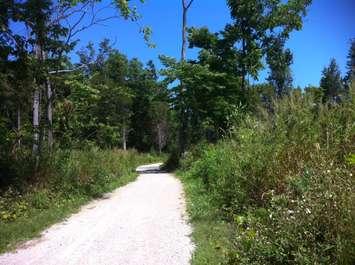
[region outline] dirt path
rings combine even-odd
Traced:
[[[158,164],[138,167],[141,173],[137,180],[111,193],[103,199],[92,202],[64,222],[55,225],[43,232],[40,238],[28,242],[15,252],[3,254],[0,258],[0,265],[70,265],[75,264],[112,265],[188,265],[193,250],[193,246],[189,236],[191,229],[186,221],[185,210],[181,183],[170,174],[159,173],[153,171],[158,169]]]

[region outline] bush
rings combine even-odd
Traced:
[[[6,172],[11,173],[11,181],[7,181],[6,185],[2,185],[0,191],[0,252],[9,248],[10,244],[15,243],[19,240],[33,237],[47,226],[61,219],[92,198],[100,197],[104,193],[112,190],[117,187],[125,184],[134,179],[136,175],[135,168],[141,164],[155,162],[161,158],[154,155],[146,154],[141,154],[133,150],[129,151],[113,150],[103,150],[93,147],[80,150],[56,150],[50,155],[43,154],[37,172],[34,172],[34,162],[30,157],[18,154],[7,159],[12,162],[4,164],[10,169]]]
[[[204,189],[212,199],[213,207],[217,206],[226,220],[233,224],[235,228],[233,243],[234,248],[229,254],[229,264],[355,264],[355,242],[354,209],[351,203],[354,199],[355,191],[351,150],[354,150],[354,104],[348,102],[331,107],[314,103],[312,99],[298,94],[276,102],[273,115],[263,110],[254,115],[246,115],[241,123],[237,124],[231,133],[231,137],[215,145],[206,146],[196,154],[189,156],[184,164],[189,178],[200,178],[204,184]]]

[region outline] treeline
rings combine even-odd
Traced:
[[[52,136],[54,143],[63,148],[77,147],[91,143],[106,148],[135,148],[141,151],[162,150],[166,147],[168,134],[168,92],[166,87],[163,83],[158,81],[158,76],[153,62],[149,61],[145,66],[137,59],[128,60],[126,56],[111,47],[108,40],[104,40],[96,53],[91,43],[79,52],[80,63],[72,65],[68,62],[67,71],[48,77],[53,93],[53,106],[51,110],[53,115]],[[10,78],[18,78],[12,71],[13,69],[6,67],[1,94],[3,141],[3,146],[8,146],[7,150],[31,146],[33,139],[31,127],[33,127],[31,110],[33,106],[32,89],[26,89],[21,96],[16,94],[20,92]],[[39,146],[43,147],[48,141],[48,100],[45,96],[45,91],[41,91],[41,101],[39,105]]]
[[[111,20],[111,17],[105,17],[105,9],[95,0],[77,1],[27,0],[29,1],[1,1],[0,6],[0,161],[0,184],[9,183],[17,178],[24,179],[38,173],[40,167],[57,149],[81,149],[88,146],[106,148],[132,148],[142,151],[154,151],[161,152],[167,148],[168,136],[169,105],[167,85],[159,80],[154,64],[150,61],[145,65],[137,59],[129,59],[111,46],[109,40],[103,40],[95,51],[92,42],[77,52],[79,63],[72,63],[70,56],[77,44],[77,35],[84,30],[102,22]],[[139,14],[125,1],[113,1],[118,16],[128,20],[138,20]],[[149,28],[142,28],[145,40],[149,41]],[[24,173],[20,165],[25,166],[28,170]]]
[[[175,141],[174,150],[177,155],[171,157],[171,165],[178,163],[178,158],[190,147],[202,141],[215,142],[229,135],[229,131],[235,126],[233,117],[236,109],[242,109],[244,113],[252,113],[257,112],[259,108],[264,108],[270,113],[274,112],[273,101],[289,96],[296,91],[301,94],[312,94],[316,100],[325,104],[336,104],[349,101],[351,81],[354,68],[355,43],[352,39],[348,55],[347,75],[342,76],[335,59],[331,59],[329,65],[324,68],[319,86],[313,86],[302,88],[293,86],[291,67],[293,60],[292,51],[286,47],[286,43],[292,32],[302,29],[303,19],[307,13],[307,9],[311,2],[307,0],[287,1],[227,1],[232,20],[221,30],[217,32],[211,32],[207,27],[197,28],[191,27],[186,29],[189,47],[199,50],[197,59],[191,60],[178,60],[165,56],[161,56],[161,61],[165,67],[161,72],[168,82],[175,85],[171,91],[172,109],[175,114],[178,136]],[[259,74],[262,69],[268,69],[268,74],[264,82],[259,82]]]
[[[57,95],[55,136],[60,146],[66,146],[71,147],[91,142],[104,148],[134,148],[141,151],[149,151],[156,150],[161,152],[166,146],[168,134],[168,92],[166,87],[163,83],[158,81],[158,74],[152,61],[148,62],[145,66],[137,59],[128,60],[126,56],[111,47],[108,40],[104,40],[100,44],[97,54],[91,44],[79,52],[80,61],[79,65],[84,65],[88,68],[57,79],[58,85],[55,91],[61,91]]]
[[[82,23],[86,20],[75,20],[76,16],[72,17],[73,12],[85,16],[87,10],[95,7],[95,1],[88,0],[79,3],[70,1],[31,0],[27,1],[2,1],[0,8],[2,19],[0,45],[1,64],[0,119],[1,156],[6,158],[20,150],[30,153],[39,160],[42,153],[50,152],[53,148],[75,148],[90,144],[106,148],[133,148],[143,151],[155,150],[175,153],[177,158],[190,147],[202,141],[215,142],[227,135],[232,125],[231,119],[236,108],[241,108],[246,112],[253,112],[261,106],[272,112],[272,100],[287,96],[293,90],[290,66],[293,60],[292,52],[285,46],[291,32],[302,28],[302,20],[311,1],[307,0],[287,1],[227,1],[232,19],[220,32],[213,33],[206,28],[183,28],[184,36],[190,47],[199,49],[198,59],[188,60],[183,56],[180,61],[166,56],[160,58],[165,67],[158,73],[152,61],[144,65],[137,59],[129,59],[111,46],[108,40],[102,40],[96,52],[92,43],[77,53],[80,59],[79,63],[72,63],[68,54],[76,47],[76,34],[104,19],[94,12],[88,25]],[[323,102],[339,103],[349,99],[350,70],[346,77],[341,77],[337,64],[334,60],[324,69],[320,87],[308,87],[304,89],[305,93],[312,93]],[[119,0],[117,10],[125,18],[134,20],[139,16]],[[258,79],[259,71],[267,66],[270,71],[265,83],[254,85],[253,81]],[[184,0],[186,16],[191,3],[187,5]]]

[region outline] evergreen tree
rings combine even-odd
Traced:
[[[320,87],[323,93],[323,102],[332,102],[330,103],[338,102],[341,100],[341,96],[344,91],[341,75],[340,71],[335,59],[331,59],[329,66],[324,68],[322,72],[322,77],[320,83]]]
[[[347,66],[346,64],[347,70],[348,70],[344,79],[345,83],[345,86],[350,87],[352,82],[353,83],[354,83],[355,77],[355,40],[354,38],[351,42],[349,51],[347,57]]]
[[[281,38],[271,38],[269,47],[267,51],[266,61],[270,69],[269,75],[267,79],[274,88],[276,96],[281,97],[287,95],[292,87],[292,78],[290,66],[293,60],[291,51],[288,49],[284,49],[284,43],[285,41]]]

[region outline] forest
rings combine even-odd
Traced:
[[[175,172],[184,185],[190,221],[194,229],[192,237],[197,247],[192,258],[193,264],[355,264],[354,186],[355,178],[355,39],[348,39],[347,74],[342,74],[336,60],[329,56],[329,64],[323,68],[318,86],[294,87],[292,73],[293,51],[286,46],[292,32],[301,31],[311,0],[226,0],[231,21],[217,32],[205,27],[196,27],[188,24],[189,9],[201,0],[182,0],[182,31],[181,58],[175,58],[166,54],[159,57],[162,67],[157,67],[152,60],[143,63],[139,58],[130,58],[119,50],[112,40],[103,38],[98,45],[91,42],[79,47],[77,35],[89,28],[117,18],[130,24],[139,21],[141,15],[132,1],[120,0],[109,1],[116,18],[100,16],[97,0],[1,0],[0,5],[0,253],[9,250],[18,242],[35,236],[44,228],[58,221],[92,199],[135,179],[134,168],[144,163],[166,160],[164,168]],[[138,30],[144,43],[153,48],[155,44],[151,38],[154,28],[142,26]],[[197,49],[198,55],[193,59],[188,58],[187,49]],[[268,68],[267,78],[260,81],[260,72]],[[73,53],[80,59],[74,62]]]

